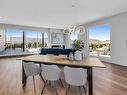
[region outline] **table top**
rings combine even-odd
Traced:
[[[16,59],[29,62],[34,62],[38,64],[43,64],[41,63],[47,64],[51,64],[63,66],[67,66],[80,67],[84,67],[82,68],[89,67],[94,67],[105,68],[106,66],[97,58],[93,57],[89,57],[82,59],[84,60],[79,61],[73,60],[73,61],[68,59],[67,57],[62,56],[58,56],[44,55],[32,55],[30,56],[18,58]]]

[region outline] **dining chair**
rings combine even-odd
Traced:
[[[42,75],[45,80],[45,82],[42,90],[41,95],[43,94],[45,88],[48,81],[51,82],[53,82],[56,92],[57,95],[58,95],[57,90],[55,84],[56,81],[59,80],[60,80],[61,84],[62,84],[60,77],[61,79],[61,70],[57,67],[59,66],[53,65],[46,65],[42,64],[41,67],[42,65]]]
[[[61,79],[64,80],[64,66],[57,66],[60,68],[61,72]],[[67,55],[61,55],[60,53],[59,57],[67,58]]]
[[[68,89],[67,87],[66,94],[64,95],[68,95],[67,94],[70,88],[70,86],[74,86],[79,87],[80,92],[81,95],[81,89],[80,88],[83,87],[86,94],[86,89],[87,75],[87,70],[82,68],[73,68],[66,66],[64,68],[64,74],[66,83],[69,84]]]
[[[27,79],[29,76],[33,76],[33,82],[35,80],[34,76],[37,75],[39,75],[42,71],[42,70],[39,66],[32,62],[23,62],[23,66]]]

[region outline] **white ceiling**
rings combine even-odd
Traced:
[[[0,16],[4,17],[1,20],[0,18],[0,23],[14,24],[23,25],[40,27],[59,28],[63,28],[70,25],[75,25],[83,23],[85,23],[98,19],[105,17],[110,16],[121,13],[127,11],[127,0],[0,0]]]

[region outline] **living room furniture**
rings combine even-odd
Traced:
[[[72,52],[74,55],[75,50],[71,49],[61,49],[47,48],[42,48],[40,54],[41,55],[51,54],[58,55],[65,55],[70,56],[68,55]]]
[[[105,65],[97,58],[92,57],[84,58],[83,60],[79,61],[71,60],[73,61],[69,60],[68,59],[68,58],[60,56],[56,56],[40,55],[34,55],[30,56],[18,58],[18,60],[22,60],[22,62],[35,62],[35,64],[40,64],[44,63],[42,64],[52,65],[63,66],[67,66],[79,68],[83,68],[87,69],[88,84],[89,90],[88,89],[89,94],[87,95],[93,95],[93,67],[101,68],[105,68]],[[25,74],[23,66],[22,67],[22,84],[24,85],[26,84],[26,80],[27,78]]]

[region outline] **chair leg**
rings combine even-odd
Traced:
[[[56,95],[58,95],[57,89],[55,84],[55,80],[54,82],[54,85],[56,93]]]
[[[67,95],[69,88],[70,90],[70,84],[68,87],[65,95]]]
[[[79,87],[80,95],[82,95],[82,93],[80,87],[79,85]]]
[[[35,77],[33,75],[33,83],[35,87]]]
[[[40,74],[39,74],[44,83],[45,83],[45,81],[42,75]]]
[[[33,75],[33,79],[34,91],[36,92],[35,80],[35,77]]]
[[[35,81],[35,77],[33,75],[33,81]]]
[[[44,84],[41,94],[42,95],[44,91],[45,87],[47,83],[47,80]]]
[[[60,82],[63,87],[64,87],[62,80],[60,78]]]
[[[85,92],[86,94],[86,88],[83,86]]]

